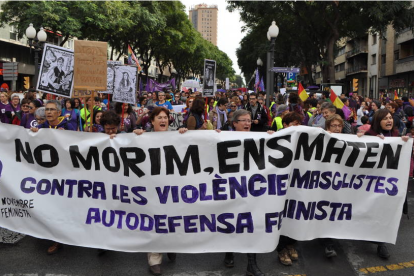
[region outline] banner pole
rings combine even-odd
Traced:
[[[95,98],[94,90],[92,90],[92,95],[91,93],[92,100],[92,104],[90,113],[90,117],[89,132],[92,132],[93,119],[94,107],[95,103],[94,96]]]

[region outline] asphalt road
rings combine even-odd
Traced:
[[[409,220],[406,215],[401,215],[401,223],[396,245],[387,245],[392,256],[387,260],[380,259],[376,253],[376,245],[368,242],[362,241],[336,240],[335,245],[338,256],[331,259],[325,258],[323,246],[317,241],[298,242],[296,247],[299,253],[299,260],[289,267],[284,266],[279,263],[276,252],[264,254],[258,254],[258,264],[262,271],[268,276],[346,276],[374,274],[380,276],[407,276],[414,275],[414,249],[413,245],[414,231],[414,184],[410,182],[409,187]],[[100,257],[96,249],[71,246],[66,246],[54,255],[47,255],[46,251],[51,242],[27,236],[15,245],[0,244],[0,276],[45,275],[49,276],[82,275],[149,275],[147,261],[146,253],[128,253],[109,251]],[[165,255],[162,266],[163,275],[170,276],[228,276],[245,275],[247,260],[245,254],[235,254],[235,268],[225,268],[223,262],[224,254],[220,253],[212,254],[178,254],[176,261],[171,263]]]

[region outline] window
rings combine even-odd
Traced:
[[[338,56],[340,56],[345,54],[345,47],[341,47],[338,51],[337,57]]]
[[[375,65],[376,63],[376,58],[377,60],[376,54],[372,55],[371,56],[372,60],[371,65]]]
[[[394,61],[400,60],[399,59],[399,51],[395,51],[394,54]]]
[[[377,34],[374,34],[373,37],[373,41],[372,45],[378,44],[377,43]]]
[[[10,26],[10,40],[17,40],[17,30],[13,27],[15,26]]]
[[[381,57],[381,63],[384,64],[386,63],[386,56],[384,53]]]
[[[335,72],[340,72],[345,70],[345,63],[342,63],[335,66]]]

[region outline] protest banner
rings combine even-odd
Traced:
[[[332,135],[321,129],[300,126],[287,128],[272,134],[253,132],[241,132],[189,131],[183,134],[176,132],[158,132],[141,134],[119,134],[113,139],[102,133],[85,133],[41,128],[37,134],[15,125],[0,124],[0,148],[0,188],[1,192],[0,227],[37,237],[73,245],[131,252],[184,252],[188,253],[213,252],[271,252],[276,248],[280,234],[299,240],[310,240],[323,237],[342,239],[370,240],[395,243],[407,187],[409,162],[412,149],[412,138],[407,143],[398,138],[360,137],[341,134]]]
[[[74,82],[75,90],[106,90],[107,82],[107,42],[80,40],[74,40]]]
[[[107,61],[107,87],[105,91],[97,91],[100,93],[113,94],[114,88],[115,72],[115,68],[113,68],[117,65],[122,65],[122,62],[120,61]]]
[[[203,97],[214,97],[214,95],[216,91],[215,81],[216,71],[216,61],[212,60],[205,59],[204,62],[204,72],[203,89],[202,93]]]
[[[64,97],[71,97],[71,93],[73,88],[74,56],[73,50],[45,43],[40,68],[38,81],[36,86],[36,90]]]
[[[115,76],[114,84],[113,101],[127,103],[135,105],[136,103],[136,96],[137,74],[137,67],[127,66],[114,66]]]

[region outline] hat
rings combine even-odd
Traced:
[[[284,112],[290,109],[289,108],[287,105],[283,104],[282,104],[280,105],[276,108],[276,116],[278,116]]]

